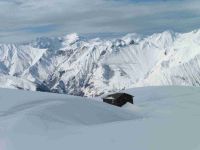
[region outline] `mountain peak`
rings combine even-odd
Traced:
[[[35,85],[37,90],[64,93],[76,95],[94,96],[109,92],[120,90],[137,86],[154,85],[189,85],[200,86],[199,70],[200,66],[200,45],[198,33],[192,32],[182,34],[170,31],[166,31],[161,33],[156,33],[150,36],[141,36],[137,34],[128,34],[125,36],[120,38],[105,40],[107,39],[92,39],[88,40],[80,37],[75,33],[69,34],[63,37],[43,38],[38,38],[36,41],[28,43],[24,45],[15,46],[0,44],[0,73],[6,76],[6,81],[10,81],[11,85],[6,85],[6,82],[0,81],[1,87],[12,87],[26,89]],[[19,80],[22,78],[26,80]],[[13,83],[20,83],[20,85]]]
[[[80,39],[77,33],[73,33],[69,34],[65,36],[64,35],[64,40],[65,40],[70,44],[74,43]]]

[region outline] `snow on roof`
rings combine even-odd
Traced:
[[[108,99],[112,99],[110,100],[115,99],[114,97],[110,96],[109,96],[104,98]]]
[[[108,99],[112,99],[110,98],[115,99],[116,99],[120,97],[120,96],[124,94],[129,95],[133,97],[135,97],[127,93],[112,93],[114,94],[110,94],[104,97],[104,98]]]

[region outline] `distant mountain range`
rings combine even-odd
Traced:
[[[150,36],[145,36],[134,34],[128,34],[124,37],[113,39],[101,39],[97,38],[93,39],[87,39],[76,34],[72,34],[61,37],[48,38],[42,37],[30,42],[17,44],[0,44],[0,87],[30,90],[46,91],[53,92],[84,96],[94,96],[103,94],[106,92],[111,92],[134,87],[154,85],[175,85],[200,86],[200,30],[196,30],[188,33],[175,33],[170,31],[166,31],[162,33],[156,33]]]

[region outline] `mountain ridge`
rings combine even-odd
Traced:
[[[136,34],[128,34],[120,38],[116,38],[108,40],[98,38],[92,39],[85,39],[79,36],[75,33],[61,37],[45,38],[46,37],[38,38],[34,41],[18,44],[0,44],[0,87],[25,89],[30,90],[46,91],[59,93],[63,93],[82,96],[94,96],[101,95],[108,92],[118,91],[129,88],[145,86],[164,85],[175,85],[200,86],[200,30],[195,30],[187,33],[176,33],[172,31],[165,31],[161,33],[156,33],[149,36],[145,36]]]

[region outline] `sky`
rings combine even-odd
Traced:
[[[34,39],[37,37],[46,36],[60,36],[72,33],[77,33],[80,35],[89,35],[93,34],[96,35],[105,33],[107,35],[128,33],[151,34],[155,32],[161,32],[165,30],[172,30],[176,32],[186,32],[200,28],[200,0],[0,0],[0,43],[6,43],[26,41]]]

